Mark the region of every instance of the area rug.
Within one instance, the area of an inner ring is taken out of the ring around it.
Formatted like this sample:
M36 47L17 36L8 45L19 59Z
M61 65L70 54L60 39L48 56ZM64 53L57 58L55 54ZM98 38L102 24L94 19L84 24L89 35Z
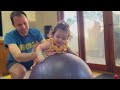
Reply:
M114 79L114 74L110 74L104 73L94 78L95 79ZM118 77L118 79L119 79L119 78Z

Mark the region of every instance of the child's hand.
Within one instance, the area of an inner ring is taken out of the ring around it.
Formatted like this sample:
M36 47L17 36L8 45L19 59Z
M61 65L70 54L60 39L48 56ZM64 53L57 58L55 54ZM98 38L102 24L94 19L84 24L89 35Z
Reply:
M36 62L30 67L31 71L33 68L37 63Z
M38 56L36 60L34 60L38 63L39 62L43 62L45 58L42 56Z
M30 69L32 70L35 65L39 62L43 62L45 58L41 56L38 56L40 57L36 57L38 58L34 60L34 64L32 65Z
M52 50L45 50L44 52L46 56L47 57L55 54L55 53L54 49L50 49Z

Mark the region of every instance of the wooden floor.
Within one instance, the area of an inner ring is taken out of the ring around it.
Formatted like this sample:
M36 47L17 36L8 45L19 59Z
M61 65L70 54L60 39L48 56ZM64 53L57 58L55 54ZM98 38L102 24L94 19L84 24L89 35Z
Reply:
M94 78L102 74L103 72L96 71L92 71L93 75L93 79Z

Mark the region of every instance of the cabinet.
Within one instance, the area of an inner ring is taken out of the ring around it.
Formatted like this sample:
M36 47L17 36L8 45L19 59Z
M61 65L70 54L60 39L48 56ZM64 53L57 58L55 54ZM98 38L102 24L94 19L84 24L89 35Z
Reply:
M8 49L4 47L4 41L2 40L0 40L0 73L3 75L7 75L8 73L7 69L6 68L7 59L8 55Z

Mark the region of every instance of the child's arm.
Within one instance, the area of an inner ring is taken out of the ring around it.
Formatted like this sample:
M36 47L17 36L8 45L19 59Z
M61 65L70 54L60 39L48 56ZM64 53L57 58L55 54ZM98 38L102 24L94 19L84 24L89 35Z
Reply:
M50 46L50 42L47 42L47 41L43 43L38 45L36 49L36 51L37 57L36 62L43 61L45 58L42 53L43 53L43 51L48 49Z
M37 57L36 62L36 63L40 61L43 61L45 59L43 55L42 54L42 49L40 45L39 45L36 50Z
M77 56L79 56L75 53L68 47L66 52L69 53L73 54Z

